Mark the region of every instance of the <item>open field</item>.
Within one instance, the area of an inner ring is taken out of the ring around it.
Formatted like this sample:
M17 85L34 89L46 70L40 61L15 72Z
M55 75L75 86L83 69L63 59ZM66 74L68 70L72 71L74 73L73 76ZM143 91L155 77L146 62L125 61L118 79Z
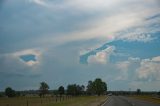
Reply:
M105 103L106 97L107 96L83 96L81 97L76 97L67 101L60 102L58 103L54 103L46 106L100 106L100 103L101 105L104 101Z
M133 95L135 96L130 96L133 98L142 100L147 101L154 103L156 103L160 104L160 98L157 98L153 96L145 95Z
M45 98L41 98L37 96L33 97L21 97L7 98L0 98L0 106L42 106L51 102L54 102L55 100L55 98L49 97Z
M60 99L60 98L50 97L43 98L35 97L24 97L8 98L0 98L0 106L97 106L104 102L106 98L106 96L80 96L78 97L72 97L66 98L68 97L61 98L61 102Z

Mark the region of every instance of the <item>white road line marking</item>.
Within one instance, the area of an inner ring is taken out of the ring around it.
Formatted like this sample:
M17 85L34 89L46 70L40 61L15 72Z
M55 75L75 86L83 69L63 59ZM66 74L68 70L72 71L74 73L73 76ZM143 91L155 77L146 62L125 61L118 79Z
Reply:
M108 98L110 97L107 97L105 101L106 102L101 105L102 106L103 106L108 102Z

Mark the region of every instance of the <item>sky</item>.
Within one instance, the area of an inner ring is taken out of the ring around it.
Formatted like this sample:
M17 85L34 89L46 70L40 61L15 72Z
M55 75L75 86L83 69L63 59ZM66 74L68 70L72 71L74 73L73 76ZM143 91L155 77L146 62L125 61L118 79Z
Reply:
M47 82L51 89L56 89L62 85L65 87L69 84L73 84L74 83L87 85L87 82L96 78L100 78L108 84L108 90L135 90L139 88L144 91L160 91L160 0L0 0L0 90L2 91L9 86L16 90L21 90L38 89L41 81Z

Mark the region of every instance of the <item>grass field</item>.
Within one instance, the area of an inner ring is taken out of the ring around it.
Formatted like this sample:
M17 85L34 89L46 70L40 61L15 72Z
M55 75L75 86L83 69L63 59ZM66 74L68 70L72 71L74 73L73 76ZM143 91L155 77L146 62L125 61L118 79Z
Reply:
M160 104L160 98L152 97L154 96L142 95L136 95L131 97L142 100L147 101L154 103Z
M78 96L80 97L75 97L65 98L61 99L61 102L60 99L57 99L57 102L55 98L51 97L44 98L34 97L25 97L9 98L0 98L0 106L98 106L105 101L106 97L107 96Z
M49 97L47 98L33 97L16 97L12 98L0 98L0 106L28 106L26 105L31 106L43 106L43 105L51 102L54 101L53 98Z
M59 102L60 103L55 103L47 105L48 106L100 106L100 104L104 103L105 99L106 101L106 96L85 96L81 97L76 97L67 101Z

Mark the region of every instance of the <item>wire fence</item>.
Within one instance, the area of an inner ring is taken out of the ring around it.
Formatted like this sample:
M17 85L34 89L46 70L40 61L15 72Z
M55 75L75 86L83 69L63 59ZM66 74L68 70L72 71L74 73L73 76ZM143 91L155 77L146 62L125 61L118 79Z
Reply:
M55 103L69 100L73 98L72 96L64 95L62 96L58 96L46 97L42 98L38 97L25 97L9 98L1 98L0 101L0 106L43 106L49 104L53 104Z

